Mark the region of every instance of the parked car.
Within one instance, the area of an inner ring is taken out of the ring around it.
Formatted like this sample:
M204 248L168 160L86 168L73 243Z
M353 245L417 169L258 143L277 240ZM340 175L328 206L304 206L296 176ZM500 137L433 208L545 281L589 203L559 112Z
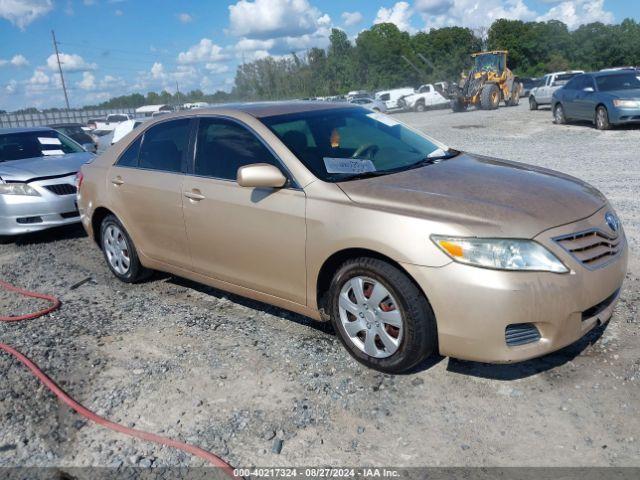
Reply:
M98 124L102 124L106 122L106 118L93 118L88 120L86 125L88 129L92 131L97 129Z
M403 96L414 94L414 89L409 87L403 88L381 91L375 93L375 99L379 100L384 102L388 110L396 109L401 108L398 102Z
M68 136L81 145L89 152L96 153L97 149L97 137L93 137L88 133L83 130L82 124L78 123L64 123L60 124L53 124L48 126Z
M530 94L532 89L541 85L542 81L540 78L533 78L523 77L519 78L519 79L523 87L521 91L521 97L528 97Z
M35 127L33 128L20 128L0 129L0 240L5 241L15 235L77 222L80 220L76 204L76 175L81 165L93 159L94 155L86 151L76 142L60 132L49 128Z
M437 108L449 107L450 103L450 100L444 96L444 93L441 88L439 92L434 84L426 84L419 87L419 89L414 93L401 97L398 101L398 107L404 109L410 109L418 112L422 112L428 109Z
M537 110L540 105L550 105L552 100L553 93L564 85L575 76L576 76L585 72L577 69L572 71L558 72L548 74L543 77L539 86L535 87L530 91L529 100L530 110Z
M117 125L132 118L129 114L109 114L103 122L98 121L94 123L95 127L94 130L102 132L110 132L114 130Z
M583 74L574 78L562 88L554 92L552 108L555 123L562 124L572 120L584 120L592 122L598 130L606 130L616 125L631 124L640 124L640 77L636 72L627 70L620 70Z
M387 109L385 103L379 100L374 99L366 97L368 98L356 98L350 101L349 103L362 106L363 107L368 108L374 111L386 113Z
M628 254L624 232L611 205L599 191L576 178L546 169L458 152L386 115L346 103L289 102L245 105L172 114L140 125L138 134L120 142L81 170L78 202L84 228L103 250L107 266L122 282L137 282L155 268L322 320L330 320L347 350L362 364L387 372L405 372L433 353L486 362L513 362L540 356L568 345L611 317L625 276Z
M111 144L114 144L121 140L121 139L140 125L144 122L149 120L148 116L141 118L136 118L125 121L118 124L114 130L111 139Z

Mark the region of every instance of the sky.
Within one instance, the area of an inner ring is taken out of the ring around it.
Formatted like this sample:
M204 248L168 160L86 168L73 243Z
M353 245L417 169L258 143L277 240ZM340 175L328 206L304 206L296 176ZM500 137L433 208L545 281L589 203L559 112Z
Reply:
M330 28L342 28L353 39L362 30L381 22L393 22L402 30L413 32L453 25L475 28L489 25L497 18L532 20L560 19L572 29L589 22L617 23L628 17L640 20L640 0L417 0L395 1L373 0L91 0L0 0L0 110L12 110L33 106L40 108L65 106L51 38L51 29L56 33L62 66L72 108L101 102L115 96L138 92L202 89L206 93L232 89L236 65L269 55L284 55L314 47L327 47Z

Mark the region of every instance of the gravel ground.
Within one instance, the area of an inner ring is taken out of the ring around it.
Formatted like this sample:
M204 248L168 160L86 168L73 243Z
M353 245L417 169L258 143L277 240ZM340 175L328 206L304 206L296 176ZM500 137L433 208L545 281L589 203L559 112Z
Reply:
M365 369L350 358L328 327L306 318L166 275L140 285L128 286L113 279L99 252L77 226L24 237L12 244L0 246L0 277L16 285L61 296L63 309L46 317L27 322L0 325L0 339L26 353L81 403L115 421L191 442L218 453L237 466L261 465L532 466L640 466L640 361L638 304L640 297L640 264L636 253L640 240L639 165L640 128L599 132L587 126L554 126L549 111L530 112L523 106L490 112L401 114L397 117L460 149L551 167L587 180L609 196L625 226L632 252L624 293L611 323L562 351L537 360L509 366L495 366L438 357L409 375L391 376ZM124 437L86 422L56 401L19 363L2 354L0 358L0 466L199 466L203 462L176 451ZM43 304L0 293L0 314L34 310ZM69 287L88 277L93 280L73 290Z

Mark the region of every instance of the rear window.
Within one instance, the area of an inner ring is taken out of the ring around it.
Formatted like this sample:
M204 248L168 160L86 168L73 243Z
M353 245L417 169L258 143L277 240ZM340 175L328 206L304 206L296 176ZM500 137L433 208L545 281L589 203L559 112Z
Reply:
M85 151L82 147L72 140L59 132L51 130L52 131L39 131L12 133L0 135L0 162L10 161L47 156L59 156L72 153L76 153Z
M570 80L576 76L580 74L578 73L568 73L566 74L562 74L556 75L554 82L554 85L559 86L564 85Z

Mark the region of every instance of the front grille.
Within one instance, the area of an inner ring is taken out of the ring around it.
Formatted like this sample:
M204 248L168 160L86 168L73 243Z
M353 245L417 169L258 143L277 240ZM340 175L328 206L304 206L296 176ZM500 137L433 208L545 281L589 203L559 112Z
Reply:
M57 184L53 185L46 185L43 187L57 195L69 195L76 194L77 190L75 186L70 184Z
M592 269L597 268L606 264L619 254L622 248L622 237L611 237L596 228L590 230L553 239L580 262L585 266Z
M611 295L601 302L597 304L582 312L582 321L584 321L594 317L598 315L612 304L619 292L619 288Z
M540 333L536 326L530 323L522 323L518 324L511 324L506 327L505 332L505 341L508 346L517 346L537 342L541 337Z

